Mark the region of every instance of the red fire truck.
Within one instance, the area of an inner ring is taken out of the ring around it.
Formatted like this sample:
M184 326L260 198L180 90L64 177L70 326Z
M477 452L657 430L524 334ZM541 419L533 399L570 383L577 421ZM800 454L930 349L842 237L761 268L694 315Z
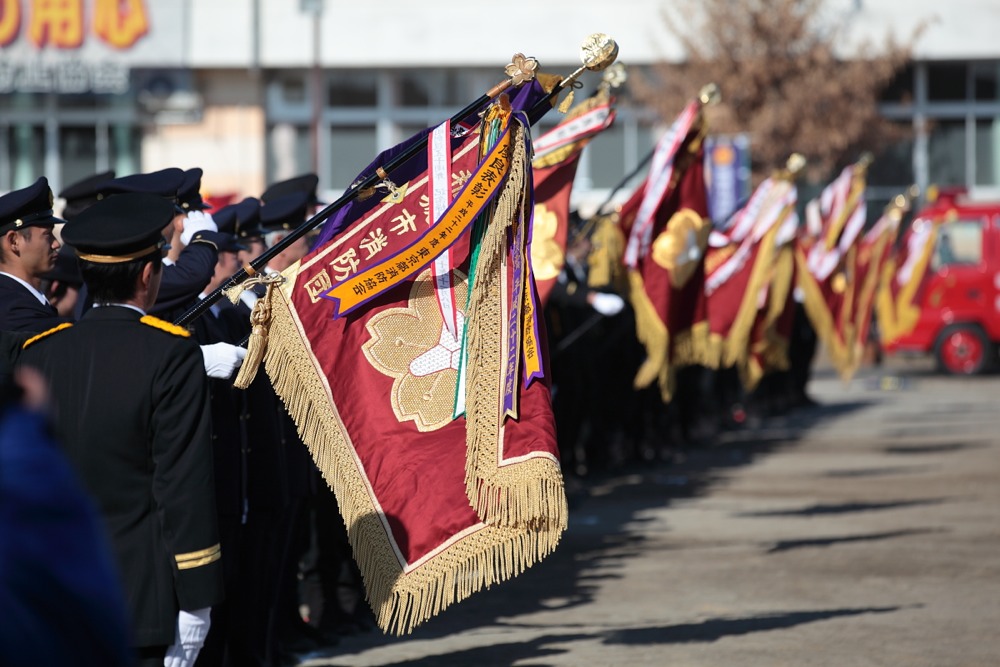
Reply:
M952 374L969 375L981 373L996 367L998 343L1000 339L1000 201L978 201L970 198L964 189L941 189L936 198L914 216L914 226L922 222L938 222L935 247L914 304L921 310L916 326L908 333L894 340L886 352L909 351L934 354L940 370Z

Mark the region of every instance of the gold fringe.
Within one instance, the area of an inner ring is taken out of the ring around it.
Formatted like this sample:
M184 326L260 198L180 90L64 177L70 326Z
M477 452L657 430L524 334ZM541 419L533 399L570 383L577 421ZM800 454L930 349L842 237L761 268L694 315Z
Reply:
M777 332L778 321L782 315L791 293L795 262L793 245L789 243L780 248L769 280L770 284L766 309L763 314L763 335L741 359L736 365L742 382L746 391L752 391L763 376L771 372L789 369L790 365L788 354L788 339Z
M503 304L503 284L506 279L506 242L509 228L530 203L526 194L527 170L530 166L525 143L525 130L520 124L512 125L511 166L507 182L498 197L491 221L481 242L469 306L467 329L466 427L467 439L466 466L466 488L471 505L484 522L498 527L528 527L558 531L565 529L569 517L560 467L554 459L538 457L507 466L498 466L503 439L502 384L504 375L503 334L506 325Z
M488 525L460 539L418 566L404 572L383 522L369 495L366 479L359 468L336 406L330 402L324 385L315 369L314 360L287 301L294 285L294 278L274 294L268 349L263 362L276 391L282 399L313 459L337 497L354 556L364 579L367 597L382 631L402 635L449 607L482 589L516 576L554 550L563 532L546 526L510 528Z
M831 360L843 380L848 381L852 373L852 347L843 343L837 336L832 314L828 308L819 286L809 270L806 258L800 247L795 254L798 277L798 285L804 292L803 306L818 337L825 345Z
M728 367L737 365L747 358L750 337L758 315L758 298L763 285L770 280L775 249L775 239L780 229L781 223L791 210L790 206L781 215L779 219L759 242L760 246L741 302L735 318L726 339L723 363Z
M669 334L665 323L661 321L653 305L645 291L643 278L637 270L630 269L628 273L629 277L629 298L635 313L637 339L645 346L646 358L638 370L633 382L634 389L644 389L657 380L661 390L661 396L664 402L669 402L672 392L668 360Z
M693 365L699 365L714 369L720 368L723 356L724 339L719 335L711 332L707 321L695 323L690 329L676 333L672 337L672 345L670 353L670 365L674 368Z
M885 264L880 277L876 306L880 338L883 345L890 345L913 330L919 319L921 308L913 303L927 269L936 241L939 226L935 223L908 282L902 286L895 298L892 292L892 283L896 276L897 263L895 258L890 258Z

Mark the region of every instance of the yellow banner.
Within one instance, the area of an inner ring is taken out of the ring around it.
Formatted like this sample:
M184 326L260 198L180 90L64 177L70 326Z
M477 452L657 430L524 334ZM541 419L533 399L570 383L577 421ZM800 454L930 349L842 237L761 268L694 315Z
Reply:
M510 133L505 131L443 216L412 244L380 263L339 283L324 293L324 297L335 301L334 318L340 317L367 301L417 275L455 242L486 207L499 191L510 166ZM433 238L438 242L431 244Z

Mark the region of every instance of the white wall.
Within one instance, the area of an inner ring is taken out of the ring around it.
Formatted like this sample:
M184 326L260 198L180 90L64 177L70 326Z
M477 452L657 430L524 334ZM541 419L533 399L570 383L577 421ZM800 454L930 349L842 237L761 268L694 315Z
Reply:
M350 2L326 0L321 22L321 62L328 67L376 67L503 66L516 51L537 57L545 70L553 71L579 64L579 45L591 32L605 32L620 44L620 60L628 65L679 58L680 48L662 20L662 11L675 11L683 5L673 0L620 0L616 3L593 0L551 0L505 4L443 0L383 0L379 2ZM828 0L827 10L831 17L848 20L850 27L844 50L851 53L855 44L866 39L877 48L890 33L903 40L923 21L928 26L915 51L919 58L940 59L1000 57L1000 0ZM313 33L311 16L301 12L298 0L197 0L191 3L192 34L190 63L192 67L249 64L252 44L250 30L253 2L259 2L261 66L267 67L303 67L312 63ZM176 0L149 0L156 4Z

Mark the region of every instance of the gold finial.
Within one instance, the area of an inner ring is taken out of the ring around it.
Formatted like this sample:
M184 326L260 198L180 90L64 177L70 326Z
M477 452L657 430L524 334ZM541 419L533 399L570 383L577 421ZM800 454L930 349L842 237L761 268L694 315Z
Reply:
M616 59L618 52L618 44L606 34L600 33L595 33L588 36L581 47L581 54L582 66L561 81L558 86L559 90L570 88L570 92L560 105L559 110L565 113L573 103L573 87L579 77L585 70L596 71L602 71L611 65Z
M607 68L616 60L619 48L615 40L603 33L593 33L587 37L581 47L581 61L586 69L593 71L601 71Z
M856 162L855 167L859 174L864 174L874 160L874 156L871 152L865 151Z
M538 61L532 57L528 57L521 53L516 53L512 56L511 63L505 66L505 73L508 78L502 81L485 93L488 97L492 98L497 96L512 86L519 86L535 78L538 68Z
M796 175L806 166L807 162L806 158L801 153L792 153L786 162L786 169L790 175L794 177Z
M699 92L698 98L702 104L706 106L718 104L721 100L721 91L715 82L704 85Z
M511 80L511 84L516 87L534 79L538 64L536 59L528 57L521 53L515 53L510 64L505 67L505 73Z
M806 166L807 162L806 158L802 154L796 153L792 153L787 160L784 168L776 170L773 174L772 178L788 181L793 181L801 170Z

